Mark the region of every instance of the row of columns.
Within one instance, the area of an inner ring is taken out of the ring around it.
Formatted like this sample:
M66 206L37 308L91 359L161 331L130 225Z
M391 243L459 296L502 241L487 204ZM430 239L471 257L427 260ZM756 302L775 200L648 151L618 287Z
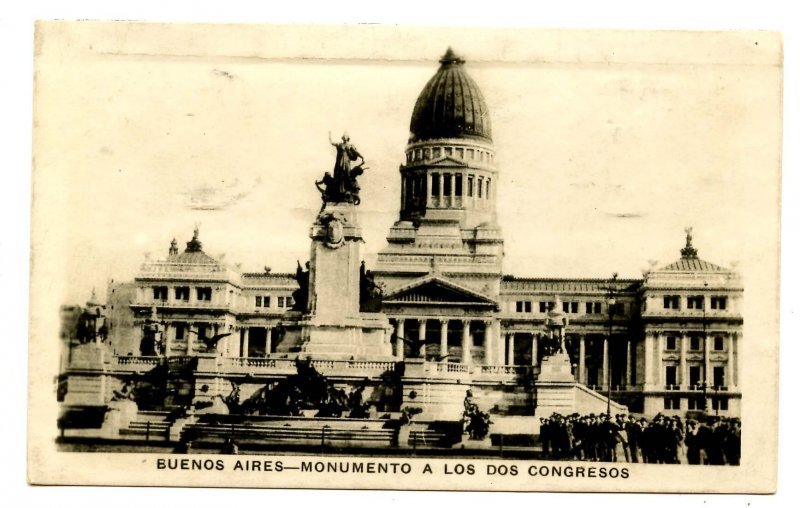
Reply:
M578 382L586 384L586 354L585 335L579 335L578 356ZM599 378L601 384L606 385L606 373L609 372L610 364L609 339L608 336L604 336L603 341L601 372ZM626 369L625 382L627 386L631 386L635 383L632 377L633 371L633 342L631 338L626 341ZM505 365L514 365L515 332L506 332ZM530 334L532 338L531 355L531 365L536 367L538 359L538 345L539 333L535 332L523 332Z
M466 364L472 363L472 355L471 351L473 344L472 337L470 329L472 320L458 320L462 322L461 353L461 363ZM492 321L484 321L485 325L485 336L484 340L485 354L485 363L492 364L494 360L493 349L494 351L494 341L492 337ZM440 325L440 341L439 348L441 356L445 356L449 348L448 339L449 319L439 319ZM428 319L416 319L419 323L419 339L421 343L420 352L421 357L425 357L426 352L427 324ZM405 318L395 318L395 325L396 336L405 338ZM404 350L403 341L398 340L396 344L396 351L395 356L400 360L404 359Z

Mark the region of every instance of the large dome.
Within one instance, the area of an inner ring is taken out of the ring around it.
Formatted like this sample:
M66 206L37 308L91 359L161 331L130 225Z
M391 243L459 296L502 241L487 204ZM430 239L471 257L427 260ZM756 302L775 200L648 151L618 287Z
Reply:
M410 142L414 142L442 138L480 138L491 142L491 126L488 108L481 92L474 80L464 71L464 61L449 48L440 61L441 65L437 72L426 85L416 102L411 121L411 133Z

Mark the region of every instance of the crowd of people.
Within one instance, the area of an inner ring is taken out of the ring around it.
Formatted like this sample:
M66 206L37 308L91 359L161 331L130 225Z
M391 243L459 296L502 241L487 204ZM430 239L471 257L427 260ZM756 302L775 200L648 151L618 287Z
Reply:
M708 417L702 421L691 419L684 420L678 416L657 415L652 420L619 414L614 417L606 414L580 415L576 413L565 416L554 414L547 418L540 418L540 440L545 457L554 459L617 462L683 464L739 465L741 450L741 424L739 418Z

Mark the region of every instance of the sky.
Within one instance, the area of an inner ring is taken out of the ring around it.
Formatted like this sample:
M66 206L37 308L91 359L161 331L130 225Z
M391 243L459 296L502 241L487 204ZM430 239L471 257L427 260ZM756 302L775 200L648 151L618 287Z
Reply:
M675 261L684 242L684 227L692 226L701 258L748 272L777 248L780 129L780 42L766 34L527 31L393 29L389 27L324 28L125 25L86 24L40 24L36 65L33 252L53 278L53 287L67 303L85 302L94 287L102 298L108 280L131 281L144 258L164 258L174 236L182 249L197 224L206 252L246 271L290 271L309 256L309 228L321 203L313 182L333 166L335 152L327 140L347 131L370 167L363 177L361 214L367 263L372 263L399 211L399 174L414 103L448 45L463 56L490 109L498 170L498 217L505 239L504 273L520 276L595 277L639 277L648 266Z

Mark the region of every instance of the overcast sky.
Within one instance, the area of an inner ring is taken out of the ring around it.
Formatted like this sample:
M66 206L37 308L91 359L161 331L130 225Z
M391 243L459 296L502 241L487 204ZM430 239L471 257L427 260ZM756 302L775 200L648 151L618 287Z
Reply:
M505 273L521 276L639 276L651 259L662 265L678 258L686 226L694 226L695 245L705 260L726 265L736 261L743 274L756 274L760 263L775 256L780 142L780 42L763 34L717 34L475 31L358 27L317 29L245 27L45 26L40 28L37 67L34 197L34 266L46 267L63 302L84 302L94 286L102 297L108 279L131 280L148 252L151 258L164 257L174 236L183 249L197 223L205 251L251 271L289 271L309 254L308 230L320 203L313 182L333 166L334 152L326 137L347 131L371 167L363 177L361 214L368 263L372 263L399 211L399 174L414 102L449 44L467 60L466 69L482 90L490 110L499 171L498 212L506 243Z

